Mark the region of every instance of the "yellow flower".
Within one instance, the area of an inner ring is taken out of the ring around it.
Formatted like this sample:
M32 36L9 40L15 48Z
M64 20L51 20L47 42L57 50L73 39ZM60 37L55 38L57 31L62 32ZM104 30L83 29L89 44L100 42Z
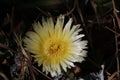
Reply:
M82 62L86 56L86 51L84 50L86 47L87 41L82 41L81 38L85 35L83 34L79 34L79 33L82 29L78 28L81 26L79 24L77 25L72 26L72 18L70 18L68 22L64 25L64 15L63 17L62 15L58 17L57 20L56 24L54 25L52 18L48 18L45 22L44 18L42 21L42 25L38 22L33 24L34 33L33 31L27 33L25 38L24 40L26 48L32 53L33 53L33 58L34 56L35 60L38 64L38 66L41 66L42 64L42 69L44 73L45 71L47 75L50 71L50 73L53 77L58 75L61 74L62 71L67 71L67 67L68 68L74 67L74 62Z

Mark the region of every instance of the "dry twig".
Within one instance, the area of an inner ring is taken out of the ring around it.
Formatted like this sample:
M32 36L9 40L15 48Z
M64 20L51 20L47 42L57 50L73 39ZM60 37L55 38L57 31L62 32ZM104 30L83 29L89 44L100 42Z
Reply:
M8 80L7 76L5 74L0 71L0 75L4 80Z

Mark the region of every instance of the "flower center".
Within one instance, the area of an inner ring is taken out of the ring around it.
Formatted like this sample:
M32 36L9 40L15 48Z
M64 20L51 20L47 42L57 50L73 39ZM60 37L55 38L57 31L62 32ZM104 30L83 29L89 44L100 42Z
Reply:
M64 49L64 47L63 43L59 42L51 42L48 47L48 54L56 54L63 53Z

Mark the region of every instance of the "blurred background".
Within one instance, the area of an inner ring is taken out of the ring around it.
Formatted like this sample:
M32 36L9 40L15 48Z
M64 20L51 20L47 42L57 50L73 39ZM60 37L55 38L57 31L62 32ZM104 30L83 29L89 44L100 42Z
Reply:
M66 80L67 78L68 77L72 80L76 80L80 77L84 78L86 80L97 80L95 76L96 75L90 75L90 73L94 73L96 74L100 72L100 70L103 70L103 75L105 80L119 80L120 78L120 70L119 66L120 56L120 11L119 13L120 7L120 0L0 0L0 80L37 80L39 79L44 80L48 80L52 78L49 75L45 77L44 73L40 73L39 70L42 70L36 64L32 63L33 59L29 56L31 60L27 61L26 60L23 53L21 49L22 42L20 38L24 37L26 32L33 29L32 28L31 26L34 21L41 21L42 16L43 17L52 17L55 22L56 17L60 15L61 14L65 15L67 19L71 17L72 17L74 22L73 24L80 24L83 29L82 34L83 32L86 36L82 39L84 40L88 40L88 57L86 57L86 61L80 64L81 63L74 63L81 69L71 77L69 76L64 75L65 79L61 78L57 80ZM71 69L69 73L74 73L74 69ZM104 71L101 66L101 65L104 65ZM30 65L34 66L35 67L30 67ZM25 66L21 65L25 64Z

